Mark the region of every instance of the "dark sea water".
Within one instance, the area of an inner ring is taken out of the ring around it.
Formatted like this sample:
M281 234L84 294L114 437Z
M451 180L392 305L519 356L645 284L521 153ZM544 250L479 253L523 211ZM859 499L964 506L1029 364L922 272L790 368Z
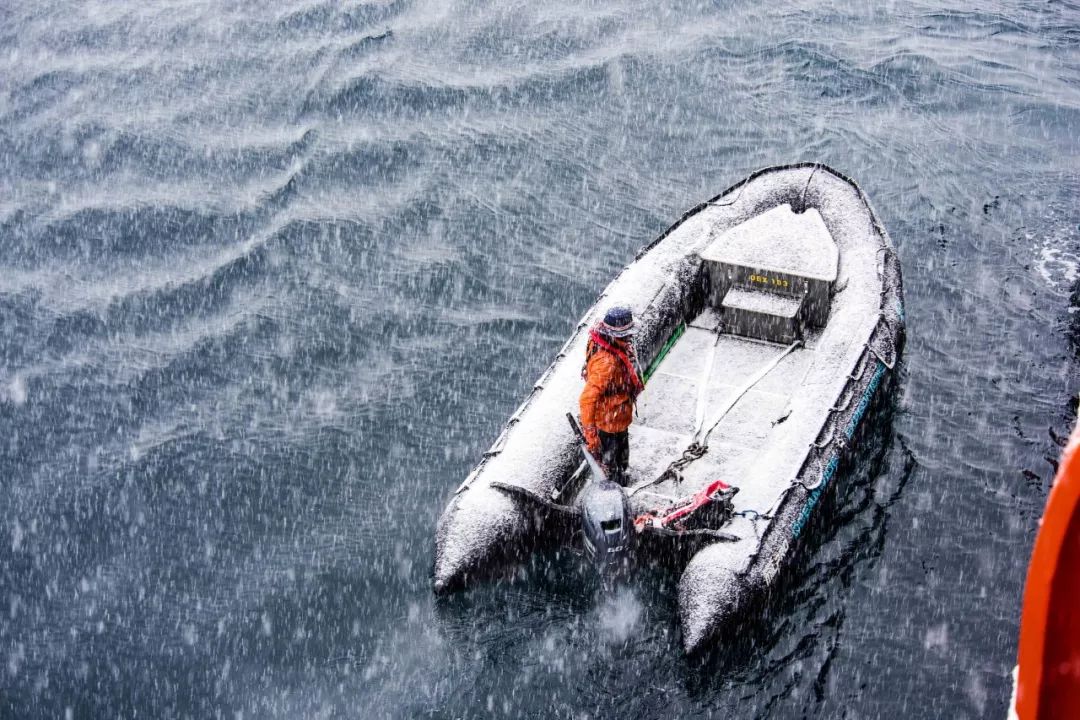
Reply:
M912 2L316 2L15 2L0 3L0 710L2 718L656 717L999 718L1007 705L1026 562L1062 437L1075 421L1080 319L1072 302L1080 267L1080 5L1074 1ZM700 665L682 658L670 578L643 576L615 596L599 597L572 561L536 559L509 581L436 603L430 581L435 521L447 500L599 292L636 251L691 207L762 166L804 160L823 161L860 182L894 239L904 266L909 338L893 412L782 596L745 649Z

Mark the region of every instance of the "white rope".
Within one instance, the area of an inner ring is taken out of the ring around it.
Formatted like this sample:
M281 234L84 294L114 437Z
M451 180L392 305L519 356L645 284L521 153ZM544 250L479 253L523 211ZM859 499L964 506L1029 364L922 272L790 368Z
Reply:
M701 429L704 422L707 389L716 353L716 349L721 337L718 327L713 342L709 350L703 369L700 381L695 413L694 436L696 438Z
M745 394L771 371L787 356L802 344L802 340L796 340L752 377L738 390L715 416L704 435L700 435L700 428L696 429L693 438L693 443L707 446L708 438L711 433L724 417Z

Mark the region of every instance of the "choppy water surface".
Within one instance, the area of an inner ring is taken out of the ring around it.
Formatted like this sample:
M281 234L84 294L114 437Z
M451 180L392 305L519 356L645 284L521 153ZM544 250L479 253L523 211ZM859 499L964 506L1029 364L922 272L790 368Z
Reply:
M1061 437L1075 420L1077 326L1071 305L1080 257L1080 4L998 0L980 11L913 2L682 3L214 2L45 2L0 6L0 715L7 717L621 717L1000 717L1006 705L1023 572ZM765 164L821 160L860 181L894 238L904 264L910 337L894 421L878 431L879 451L853 478L842 509L815 545L748 652L700 667L681 658L669 579L648 576L611 597L597 598L571 560L536 561L512 581L436 604L429 580L437 513L598 292L635 251L693 205Z

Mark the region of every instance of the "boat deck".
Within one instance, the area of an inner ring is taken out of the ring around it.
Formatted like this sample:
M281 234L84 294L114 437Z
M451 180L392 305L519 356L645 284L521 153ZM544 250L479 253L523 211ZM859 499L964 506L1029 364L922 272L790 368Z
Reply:
M718 478L740 489L734 500L736 511L747 509L765 513L796 475L805 456L806 444L784 436L807 433L806 422L792 422L792 393L801 387L814 357L819 333L809 335L806 345L793 350L737 400L708 437L708 453L685 468L679 483L670 480L640 490L632 495L634 512L664 506L669 500L690 495ZM631 428L631 488L653 481L691 444L698 423L708 429L719 414L755 375L786 351L788 346L717 332L715 311L709 308L690 325L659 366L638 401L638 416ZM698 394L714 344L715 350L707 376L704 397ZM818 430L811 428L810 441Z

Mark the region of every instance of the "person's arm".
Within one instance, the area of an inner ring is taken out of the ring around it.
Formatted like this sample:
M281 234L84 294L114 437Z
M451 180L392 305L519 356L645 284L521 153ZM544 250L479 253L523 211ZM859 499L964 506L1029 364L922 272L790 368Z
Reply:
M582 428L590 452L598 456L600 451L600 444L596 420L596 404L603 393L606 380L606 370L605 357L601 354L596 354L587 363L586 383L579 399L579 408Z

